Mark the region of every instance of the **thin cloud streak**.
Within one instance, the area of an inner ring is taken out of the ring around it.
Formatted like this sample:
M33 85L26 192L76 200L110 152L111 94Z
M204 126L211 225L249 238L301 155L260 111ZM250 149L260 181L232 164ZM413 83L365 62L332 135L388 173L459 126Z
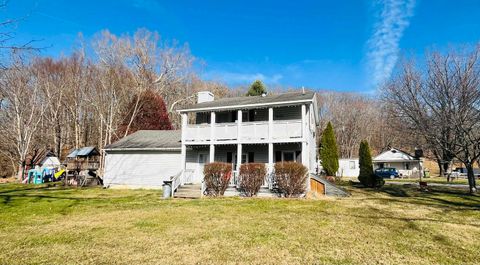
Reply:
M415 0L385 0L381 2L382 8L381 12L374 26L374 32L368 42L368 56L369 66L372 72L372 82L375 87L377 87L390 78L393 70L398 59L400 49L399 47L399 43L404 33L404 31L409 25L410 19L413 15L415 6Z

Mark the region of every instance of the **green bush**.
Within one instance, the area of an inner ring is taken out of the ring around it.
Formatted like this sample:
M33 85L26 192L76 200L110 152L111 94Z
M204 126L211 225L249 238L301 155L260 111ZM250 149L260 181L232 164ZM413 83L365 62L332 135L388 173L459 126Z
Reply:
M266 168L264 163L248 163L246 164L242 164L240 168L239 181L240 188L244 195L248 197L251 197L256 195L264 182L266 174Z
M359 162L360 172L358 178L362 185L366 187L379 187L383 186L385 182L382 177L379 177L374 174L373 167L372 158L368 142L364 140L360 142L359 155Z
M205 165L204 170L205 194L209 196L223 196L228 186L232 173L232 167L230 163L217 162L213 162Z
M319 153L321 161L322 166L327 176L334 176L338 170L339 166L338 158L339 160L338 151L336 139L332 124L329 122L326 127L322 134Z
M286 197L296 197L306 192L306 183L308 176L308 171L306 167L300 163L294 162L279 162L275 164L275 181L280 193L281 193Z

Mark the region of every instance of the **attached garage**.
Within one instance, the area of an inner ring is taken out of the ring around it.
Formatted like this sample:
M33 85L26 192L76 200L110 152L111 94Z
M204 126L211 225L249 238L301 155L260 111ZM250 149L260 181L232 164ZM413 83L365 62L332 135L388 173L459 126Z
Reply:
M105 163L104 186L111 188L144 188L157 189L162 187L163 181L167 179L181 171L181 132L178 130L167 131L151 130L142 130L128 136L112 144L105 147L106 156Z

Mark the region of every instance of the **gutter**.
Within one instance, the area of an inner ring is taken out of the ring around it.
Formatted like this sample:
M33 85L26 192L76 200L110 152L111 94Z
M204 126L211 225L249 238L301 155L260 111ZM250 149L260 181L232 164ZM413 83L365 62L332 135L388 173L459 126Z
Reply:
M173 147L171 148L109 148L101 149L104 151L143 151L181 151L181 147Z

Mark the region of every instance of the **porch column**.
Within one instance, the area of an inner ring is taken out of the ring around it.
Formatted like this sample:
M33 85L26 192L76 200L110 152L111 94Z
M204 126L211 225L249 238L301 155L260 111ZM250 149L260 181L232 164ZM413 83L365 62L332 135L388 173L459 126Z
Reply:
M209 163L211 163L215 161L215 148L214 144L210 144L209 157Z
M237 141L240 141L241 139L241 134L242 118L242 110L237 110Z
M310 172L309 160L308 143L308 138L306 122L307 121L306 110L306 105L301 105L301 112L302 120L301 118L302 124L302 150L301 154L302 160L302 164L307 167L308 171Z
M237 167L237 171L239 172L242 160L242 145L243 144L239 143L237 145L237 162L236 160Z
M274 168L273 155L273 143L271 142L269 143L268 144L268 173L272 173Z
M273 108L271 107L269 108L268 109L268 173L272 173L273 171Z
M188 117L186 113L182 113L181 116L182 129L181 132L181 169L184 170L186 169L186 144L185 139L188 121Z

